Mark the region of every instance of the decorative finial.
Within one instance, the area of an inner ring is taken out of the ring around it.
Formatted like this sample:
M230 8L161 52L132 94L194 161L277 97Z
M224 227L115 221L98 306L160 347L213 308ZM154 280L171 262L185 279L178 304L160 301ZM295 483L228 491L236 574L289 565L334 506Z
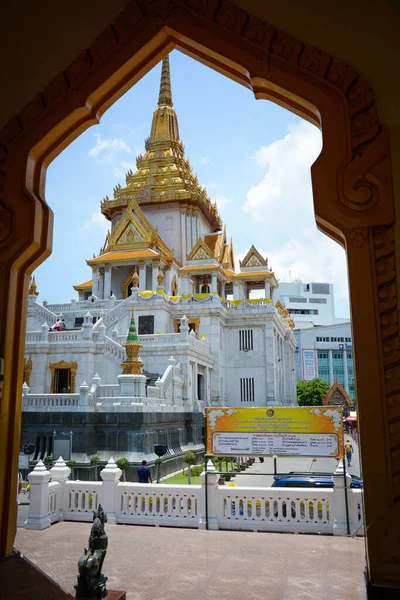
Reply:
M122 374L141 374L141 370L143 363L138 356L139 350L142 346L139 342L139 339L137 334L133 311L132 309L131 317L131 321L126 343L124 345L127 354L127 358L122 364L123 371Z
M157 276L157 281L159 286L163 286L162 285L164 281L164 274L159 265Z
M158 106L173 106L172 98L171 83L170 74L169 59L168 55L162 60L162 69L160 85L159 97L158 102Z
M139 275L138 275L136 267L135 266L134 274L133 272L132 279L132 283L134 288L138 288L139 286Z
M37 292L37 288L35 280L35 276L32 277L29 289L29 294L38 296L39 294L39 292Z

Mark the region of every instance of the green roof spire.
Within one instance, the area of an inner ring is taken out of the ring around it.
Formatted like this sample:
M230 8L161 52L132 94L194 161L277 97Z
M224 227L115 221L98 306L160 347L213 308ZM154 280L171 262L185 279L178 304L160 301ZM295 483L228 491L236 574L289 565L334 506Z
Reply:
M127 343L132 342L137 342L139 341L136 329L136 325L135 323L133 311L132 310L131 321L130 326L127 338Z

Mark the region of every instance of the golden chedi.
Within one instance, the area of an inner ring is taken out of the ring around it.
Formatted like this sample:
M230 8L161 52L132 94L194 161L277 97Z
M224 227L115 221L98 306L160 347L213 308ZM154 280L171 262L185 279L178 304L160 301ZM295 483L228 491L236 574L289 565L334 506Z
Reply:
M132 312L131 321L126 343L124 345L127 354L127 358L121 365L123 369L122 375L123 373L125 375L130 374L140 375L143 363L138 356L139 350L142 346L139 342L138 336L136 331L136 327L134 317Z

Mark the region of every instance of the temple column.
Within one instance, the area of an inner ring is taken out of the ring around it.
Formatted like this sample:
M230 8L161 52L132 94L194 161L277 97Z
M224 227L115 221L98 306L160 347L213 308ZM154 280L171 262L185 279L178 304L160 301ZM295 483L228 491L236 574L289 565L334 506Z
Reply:
M97 296L98 292L98 270L97 266L92 266L92 294L93 294Z
M167 295L170 295L171 293L171 269L170 267L166 267L164 273L165 278L164 283L164 290Z
M180 218L181 220L181 263L182 265L186 265L187 244L186 239L186 210L185 208L181 208Z
M190 208L187 209L186 220L186 254L189 254L191 249L191 217Z
M332 356L332 355L332 349L328 350L329 369L329 374L330 384L331 386L334 382L333 361Z
M217 285L217 277L216 273L212 273L211 291L212 293L216 293L218 292Z
M245 297L244 288L244 284L241 280L239 283L238 290L238 295L240 300L244 299Z
M108 264L106 264L104 270L104 299L109 299L109 298L111 294L111 266Z
M192 214L191 219L191 224L192 242L192 248L194 247L197 241L196 232L197 227L196 226L196 216L193 212Z
M271 291L271 287L270 284L269 279L266 279L264 280L265 284L265 298L270 298Z
M239 285L237 281L234 281L233 284L233 300L239 300Z
M154 292L157 288L158 283L157 282L158 266L159 265L155 263L157 262L153 262L152 267L152 289Z
M144 291L146 288L146 269L145 262L140 260L139 265L139 287L140 291Z
M181 294L185 295L191 293L191 291L189 288L189 276L185 275L183 275L181 279Z
M347 393L349 393L349 383L347 365L347 352L344 346L343 353L343 358L344 378L344 387Z

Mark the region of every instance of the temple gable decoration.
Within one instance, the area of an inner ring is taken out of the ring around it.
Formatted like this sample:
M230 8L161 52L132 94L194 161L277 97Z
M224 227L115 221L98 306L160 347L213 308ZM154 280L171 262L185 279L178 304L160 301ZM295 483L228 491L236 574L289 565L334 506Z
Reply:
M215 258L213 254L208 245L204 242L202 238L199 238L197 242L190 253L187 257L187 260L209 260Z
M108 242L107 251L115 249L127 249L147 247L151 247L155 245L157 241L158 235L157 229L152 226L134 199L132 199L128 207L114 231L110 236Z
M239 261L240 267L241 269L251 267L251 268L258 267L268 267L268 260L264 258L256 248L252 245L242 261Z
M353 400L342 386L336 378L331 387L328 391L322 402L325 407L326 405L333 406L341 406L344 412L348 413L353 406Z

